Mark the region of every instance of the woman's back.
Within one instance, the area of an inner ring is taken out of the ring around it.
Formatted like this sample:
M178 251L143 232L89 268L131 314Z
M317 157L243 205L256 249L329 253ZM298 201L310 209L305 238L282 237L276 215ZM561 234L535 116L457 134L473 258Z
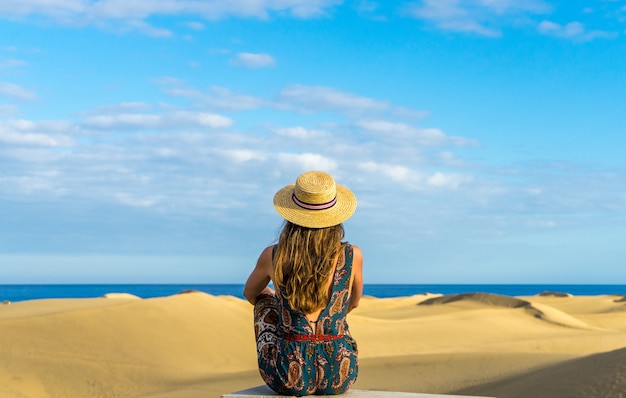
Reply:
M288 333L331 334L343 334L347 329L345 319L347 314L350 296L350 290L352 278L353 247L346 243L337 259L333 273L329 279L327 285L329 299L325 306L314 312L306 314L301 311L295 310L289 305L289 301L282 297L278 289L277 294L281 308L281 322L282 328L281 332Z
M278 294L276 298L268 297L262 300L275 301L277 318L277 338L272 349L261 349L258 358L260 372L267 384L273 389L283 394L296 395L326 394L330 395L343 393L355 382L358 371L357 350L356 343L349 333L346 317L349 306L349 289L352 269L353 251L351 246L346 245L345 250L340 257L332 277L330 298L327 304L321 311L316 324L311 324L305 314L291 308L289 302ZM261 329L266 322L267 316L255 319L256 329Z
M357 345L349 332L346 317L349 311L357 306L362 293L362 256L359 248L342 242L344 231L341 223L350 217L356 208L356 198L348 189L335 183L331 176L322 172L308 172L299 176L296 182L281 189L274 197L274 207L286 220L277 244L263 251L245 285L244 294L254 306L255 333L259 371L266 384L275 391L284 395L340 394L349 389L358 375ZM267 285L274 282L275 292Z

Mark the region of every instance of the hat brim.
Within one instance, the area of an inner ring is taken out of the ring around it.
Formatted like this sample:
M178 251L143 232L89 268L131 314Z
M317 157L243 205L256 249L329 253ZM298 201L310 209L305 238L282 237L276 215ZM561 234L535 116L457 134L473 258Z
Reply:
M346 187L336 183L336 204L330 208L321 210L311 210L305 209L297 205L292 199L295 187L295 182L286 186L277 192L274 197L274 206L277 212L285 219L297 225L310 228L323 228L341 224L350 218L356 210L357 204L355 195Z

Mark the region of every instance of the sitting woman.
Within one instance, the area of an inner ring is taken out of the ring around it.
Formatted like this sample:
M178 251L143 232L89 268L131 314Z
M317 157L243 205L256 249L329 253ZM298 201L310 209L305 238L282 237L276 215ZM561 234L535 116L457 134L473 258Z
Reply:
M277 192L274 198L274 205L278 213L286 220L277 244L266 248L261 254L245 285L244 295L254 306L254 322L259 370L264 382L277 393L298 396L317 394L335 395L345 393L356 380L358 370L357 347L349 332L345 315L357 306L362 295L362 255L359 248L342 241L344 234L342 223L352 215L356 208L356 199L353 193L345 187L335 183L333 177L326 173L314 171L301 174L296 181ZM270 281L274 284L275 292L269 287Z

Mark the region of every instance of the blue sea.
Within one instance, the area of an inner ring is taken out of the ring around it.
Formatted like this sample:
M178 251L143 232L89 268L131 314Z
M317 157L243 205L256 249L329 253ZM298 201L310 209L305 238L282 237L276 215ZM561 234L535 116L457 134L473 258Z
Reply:
M243 284L65 284L42 284L40 285L0 285L0 302L5 301L13 302L38 299L55 298L87 298L100 297L108 293L129 293L142 298L149 298L167 296L190 290L202 291L214 295L227 295L242 298ZM626 295L626 285L605 285L525 284L365 284L363 294L380 298L398 297L424 293L454 294L478 292L499 294L511 296L525 296L534 295L544 292L554 292L569 293L575 295L602 295L607 294Z

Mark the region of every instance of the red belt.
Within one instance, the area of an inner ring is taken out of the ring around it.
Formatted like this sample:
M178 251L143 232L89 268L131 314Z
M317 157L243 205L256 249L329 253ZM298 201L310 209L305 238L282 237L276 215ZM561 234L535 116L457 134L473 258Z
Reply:
M317 334L281 334L281 337L286 338L284 339L300 342L313 342L332 341L340 339L344 337L344 334L339 335Z

